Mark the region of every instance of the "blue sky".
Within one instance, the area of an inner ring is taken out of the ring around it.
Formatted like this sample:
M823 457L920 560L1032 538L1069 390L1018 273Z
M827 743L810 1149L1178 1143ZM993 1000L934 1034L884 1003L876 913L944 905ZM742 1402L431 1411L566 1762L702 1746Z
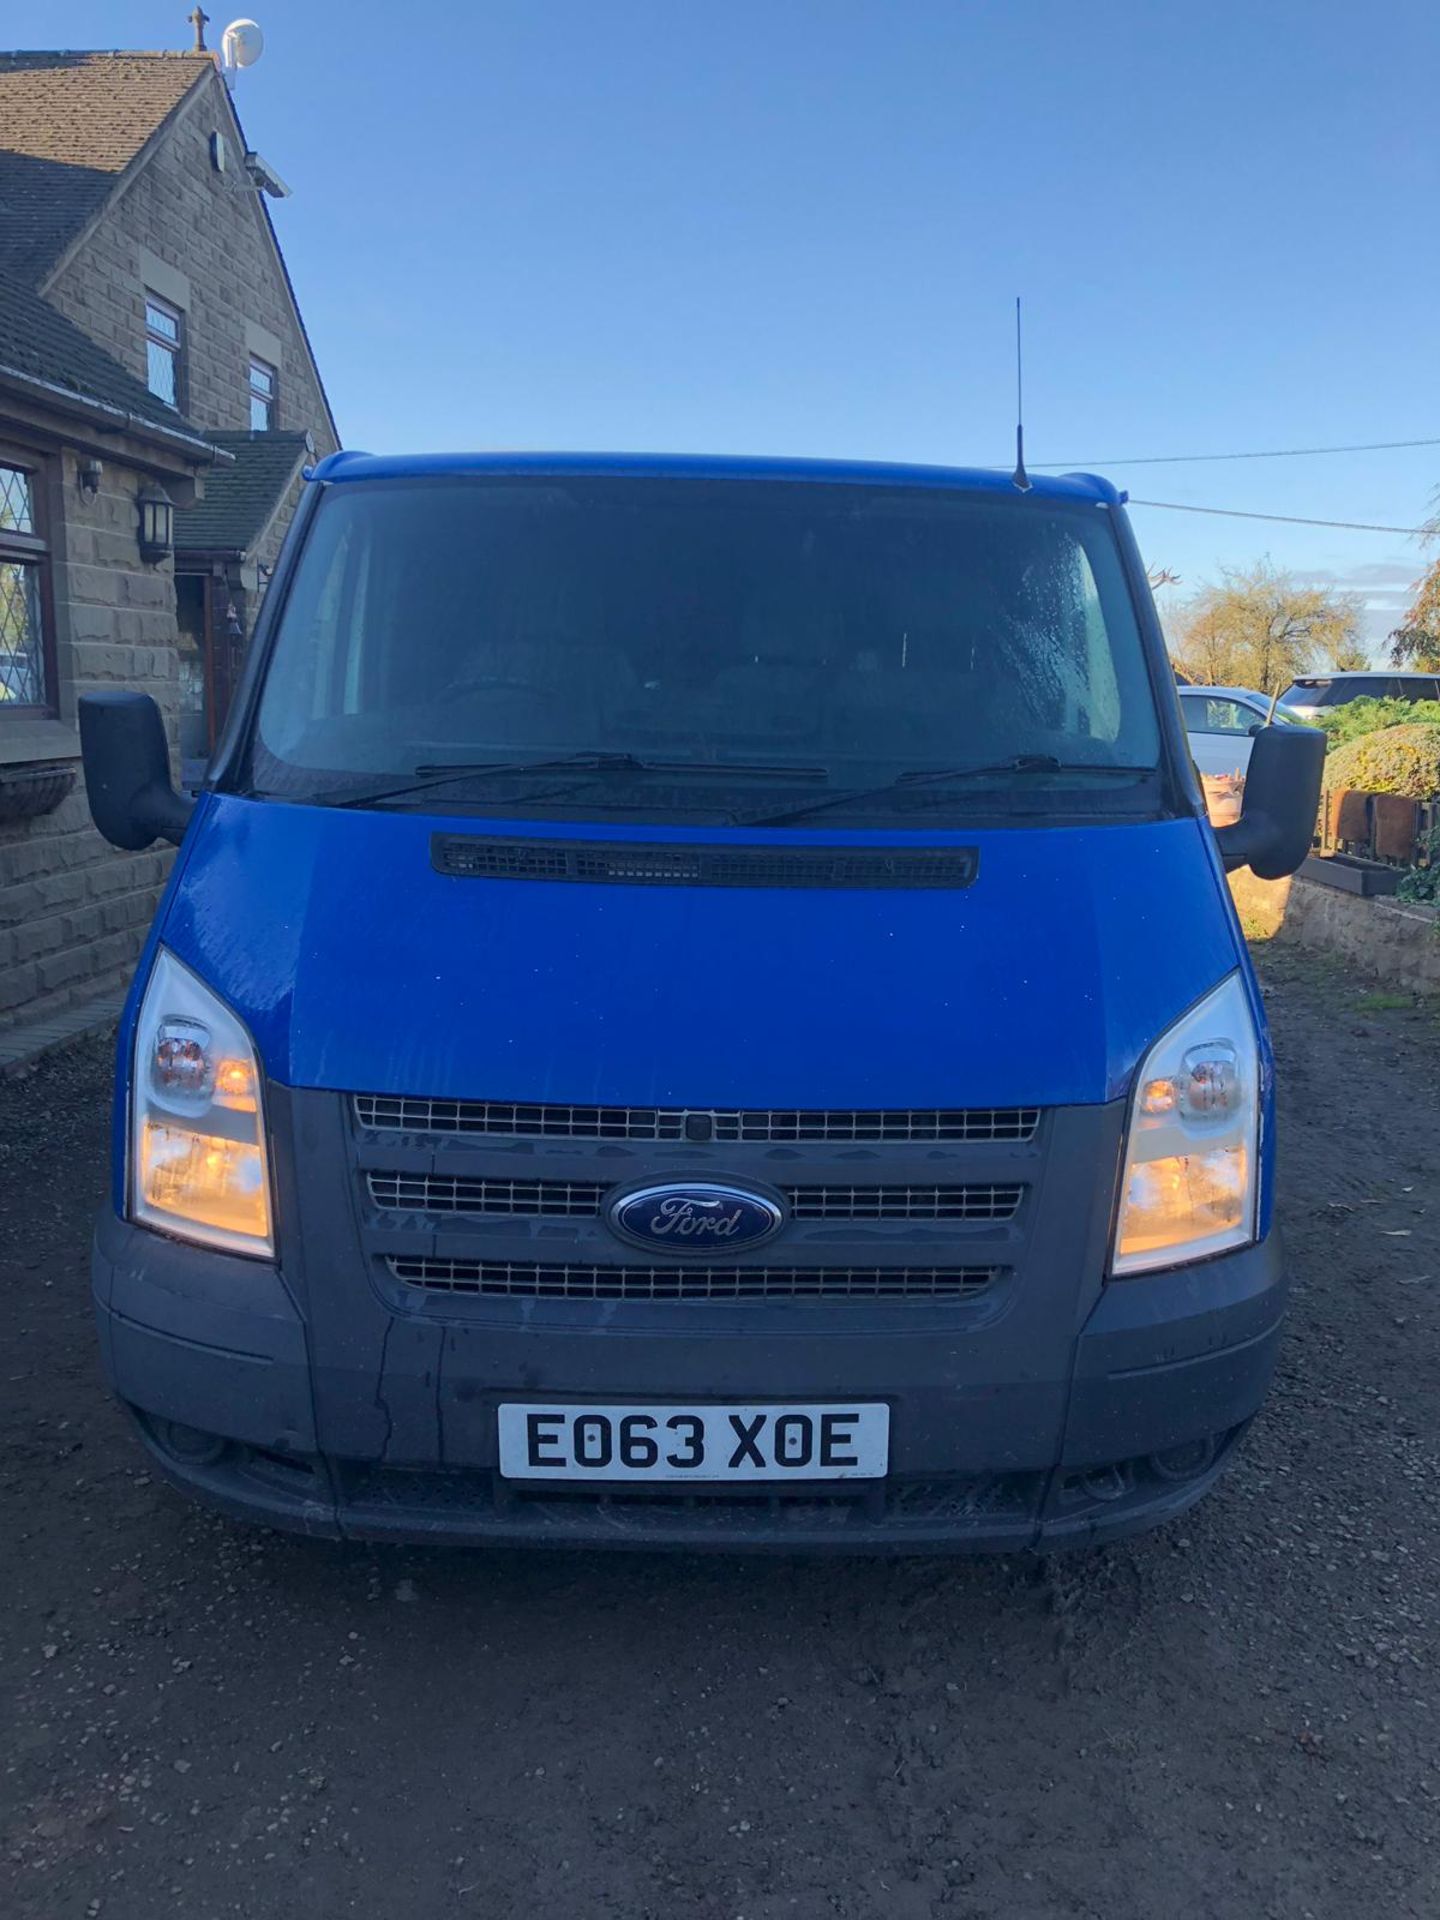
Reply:
M1128 466L1133 456L1440 437L1440 123L1434 110L1440 19L1434 0L1206 0L1008 0L435 0L411 8L365 0L253 3L268 46L236 92L249 137L295 189L274 214L345 440L372 449L503 446L747 451L999 463L1012 447L1012 301L1027 301L1027 444L1032 460L1095 463L1142 498L1412 526L1434 509L1440 450L1204 465ZM1186 585L1257 556L1370 594L1375 632L1387 629L1423 559L1407 539L1134 509L1146 558L1177 569ZM190 41L182 0L10 0L7 39L15 46L182 47Z

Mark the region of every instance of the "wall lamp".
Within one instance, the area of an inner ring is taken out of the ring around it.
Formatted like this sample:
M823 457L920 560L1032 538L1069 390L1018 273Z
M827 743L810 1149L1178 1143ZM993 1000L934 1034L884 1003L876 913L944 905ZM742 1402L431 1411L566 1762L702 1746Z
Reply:
M139 520L139 547L142 558L152 564L157 564L173 552L174 530L174 509L169 497L161 487L150 485L141 490L137 497Z

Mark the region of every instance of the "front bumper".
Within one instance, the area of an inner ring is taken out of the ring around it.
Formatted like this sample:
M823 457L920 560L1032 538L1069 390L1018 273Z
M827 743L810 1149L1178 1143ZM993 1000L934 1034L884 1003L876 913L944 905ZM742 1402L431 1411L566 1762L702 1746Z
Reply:
M320 1399L373 1410L377 1440L364 1451L326 1449L317 1430L317 1372L301 1302L277 1267L185 1246L103 1214L97 1229L93 1276L104 1368L162 1469L175 1483L236 1516L321 1537L425 1542L790 1551L997 1552L1099 1544L1175 1518L1209 1490L1263 1399L1274 1364L1285 1293L1278 1240L1184 1269L1101 1288L1074 1341L1054 1420L1037 1424L1035 1386L1018 1359L1011 1379L976 1384L962 1333L827 1330L803 1339L767 1339L760 1327L700 1341L604 1326L486 1335L479 1328L444 1349L446 1375L431 1385L429 1423L391 1412L383 1376L358 1361L348 1375L326 1356ZM494 1408L502 1398L676 1399L887 1400L892 1408L891 1473L884 1483L709 1491L519 1487L500 1478L494 1461ZM416 1343L408 1406L431 1355L430 1328L396 1317L387 1365L401 1367L407 1341ZM447 1407L464 1444L448 1446Z

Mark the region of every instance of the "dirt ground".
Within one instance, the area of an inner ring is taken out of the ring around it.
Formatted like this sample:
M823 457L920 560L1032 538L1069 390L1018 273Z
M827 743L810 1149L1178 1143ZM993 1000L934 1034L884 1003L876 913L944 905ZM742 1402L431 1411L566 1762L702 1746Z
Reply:
M725 1920L1224 1916L1439 1914L1440 1390L1440 1022L1278 950L1262 959L1283 1073L1282 1206L1296 1291L1279 1381L1241 1460L1209 1502L1176 1528L1097 1555L1041 1563L800 1561L496 1555L340 1549L252 1533L198 1511L157 1481L100 1386L84 1268L91 1210L102 1194L108 1058L92 1047L0 1087L0 1383L0 1911L10 1920L456 1915Z

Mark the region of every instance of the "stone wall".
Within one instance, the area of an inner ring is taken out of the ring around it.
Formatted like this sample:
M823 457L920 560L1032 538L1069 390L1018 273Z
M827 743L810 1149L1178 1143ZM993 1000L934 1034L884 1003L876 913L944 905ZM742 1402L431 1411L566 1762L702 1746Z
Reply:
M274 426L312 431L321 456L337 446L260 198L243 171L241 144L222 81L212 76L189 98L135 179L44 290L46 297L141 380L147 379L143 305L146 286L185 311L187 385L181 409L202 428L249 430L248 370L251 353L264 336L280 350L278 409ZM227 170L219 174L211 163L210 140L216 130L225 136L228 152Z
M0 1030L49 1018L73 1005L119 989L134 964L173 856L169 848L125 856L108 847L91 823L79 781L55 812L28 821L0 822ZM144 477L108 460L95 498L80 493L75 455L66 454L61 471L66 523L56 531L52 564L63 711L72 711L75 694L118 685L152 693L170 720L175 711L177 658L174 589L170 563L149 567L139 559L136 496Z
M1230 876L1231 891L1248 938L1289 942L1334 955L1370 982L1413 993L1440 993L1440 916L1428 908L1409 905L1387 898L1369 898L1299 877L1275 882L1259 881L1246 868Z
M335 449L333 430L262 202L243 169L243 140L222 81L212 74L189 97L126 189L42 290L48 300L143 382L147 375L143 300L148 287L185 314L185 380L181 410L203 429L249 430L249 362L253 352L279 368L276 427L310 430L320 455ZM173 857L169 848L124 856L107 847L90 822L82 784L56 810L35 820L0 822L0 1034L43 1022L119 989L133 966ZM60 718L72 723L78 693L119 685L153 694L166 716L173 743L178 690L174 583L170 563L152 568L139 559L135 497L145 478L121 458L118 445L102 448L103 479L94 499L79 492L76 454L64 453L50 517ZM290 499L256 558L271 566L293 509ZM211 136L225 138L227 165L222 173L212 165ZM74 735L52 757L74 761ZM176 457L181 499L188 484L182 459Z

